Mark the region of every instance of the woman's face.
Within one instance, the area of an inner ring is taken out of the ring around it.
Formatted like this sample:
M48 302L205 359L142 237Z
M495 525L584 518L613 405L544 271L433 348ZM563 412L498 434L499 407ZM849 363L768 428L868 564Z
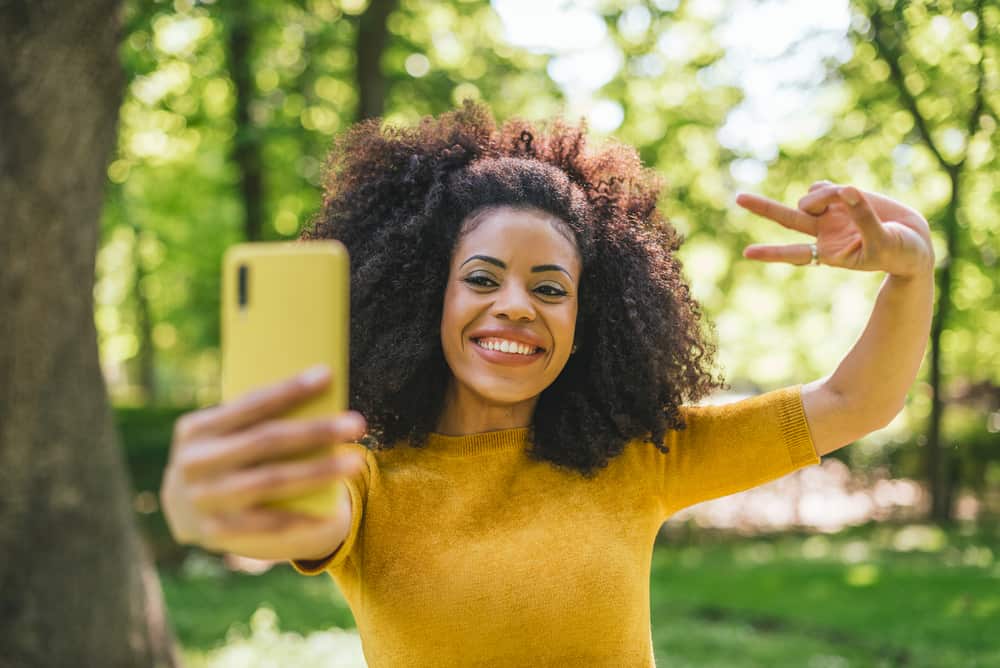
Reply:
M445 358L459 387L490 403L507 404L534 398L555 380L568 360L573 343L578 304L577 293L582 265L570 232L558 218L539 210L499 207L481 214L469 231L461 236L453 253L443 307L441 338Z

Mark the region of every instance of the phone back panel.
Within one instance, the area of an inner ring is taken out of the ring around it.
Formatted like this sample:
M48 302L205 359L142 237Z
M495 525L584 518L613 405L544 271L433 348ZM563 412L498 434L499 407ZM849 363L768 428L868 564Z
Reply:
M324 240L296 242L258 242L234 245L226 251L223 260L221 337L222 341L222 367L221 392L223 403L235 399L251 390L283 381L317 364L327 364L333 377L325 392L273 418L301 418L331 416L347 410L349 382L349 263L347 251L339 241ZM268 503L271 507L326 516L336 508L343 489L341 485L332 484L319 492ZM324 452L318 451L312 458L334 453L335 443Z
M314 400L285 414L291 416L331 415L347 410L349 359L349 264L346 249L337 241L240 243L228 249L224 257L222 339L222 400L227 401L255 388L280 382L318 363L328 364L333 373L330 391ZM246 304L239 304L239 266L246 266L245 284Z

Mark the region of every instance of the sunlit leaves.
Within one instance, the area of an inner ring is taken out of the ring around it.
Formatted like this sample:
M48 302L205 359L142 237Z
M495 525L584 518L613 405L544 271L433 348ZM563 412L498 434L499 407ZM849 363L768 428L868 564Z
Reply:
M386 118L389 124L409 124L428 114L438 114L459 105L463 99L486 99L500 120L515 115L538 118L554 115L559 109L560 93L545 69L550 57L512 46L504 41L505 29L496 11L488 3L474 2L441 3L430 0L403 0L398 10L389 16L388 27L392 38L383 58L384 69L390 82Z
M997 59L1000 43L996 29L979 32L973 2L879 2L881 46L874 41L873 2L858 0L853 3L853 57L837 69L827 85L841 87L844 102L827 110L832 120L828 134L817 141L784 146L783 158L772 165L765 187L777 189L798 177L849 182L884 192L922 211L929 220L939 266L949 263L953 272L952 306L942 340L943 398L953 401L984 381L996 384L1000 378L1000 322L995 315L1000 309L996 249L1000 232L1000 200L996 199L998 163L993 135L1000 93ZM984 414L952 404L946 413L945 439L974 442L985 431ZM930 409L930 389L919 382L912 390L903 420L907 432L923 432ZM953 193L950 170L961 169L958 197L956 258L949 258L942 224ZM899 458L900 471L920 475L923 464L917 452ZM1000 12L990 3L984 3L984 27L1000 22ZM891 57L899 63L899 76L890 67Z

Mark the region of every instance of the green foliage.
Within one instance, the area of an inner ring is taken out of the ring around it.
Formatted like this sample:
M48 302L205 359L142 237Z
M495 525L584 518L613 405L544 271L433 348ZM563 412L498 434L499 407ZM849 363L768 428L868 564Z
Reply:
M426 114L436 115L459 106L464 98L487 100L499 120L515 115L533 118L547 118L559 110L560 93L546 71L549 57L510 47L502 39L504 29L495 11L487 2L438 2L431 0L402 0L399 10L391 15L388 26L392 37L383 61L389 82L386 122L392 124L413 124Z
M219 339L219 258L224 247L239 240L242 218L240 203L232 186L234 172L228 158L237 127L231 117L233 86L227 74L221 27L202 6L178 12L167 5L128 4L126 19L133 32L124 36L120 52L129 80L121 110L118 148L108 171L109 185L103 225L103 243L98 256L95 315L105 368L120 401L134 400L135 366L143 334L138 325L137 306L140 295L148 303L153 323L151 335L157 356L157 371L168 401L189 403L213 397L204 390L219 373L214 349Z
M977 452L995 459L996 429L989 427L989 388L1000 384L1000 281L996 250L1000 245L1000 203L994 187L999 164L994 142L1000 94L994 75L1000 55L1000 9L987 2L853 2L852 57L842 64L832 64L826 99L836 101L828 111L831 125L822 137L786 147L771 166L765 187L790 199L795 195L788 188L824 178L883 192L923 212L931 224L939 268L950 265L953 273L952 305L942 337L943 399L956 403L962 394L970 396L964 410L957 406L943 428L946 443L979 433L994 446ZM923 472L918 443L930 411L930 386L918 381L895 428L879 445L898 452L894 474L920 476ZM980 477L986 461L973 458L961 467L967 481ZM788 311L801 314L795 290L786 290ZM977 386L983 394L976 398L965 389ZM948 248L949 229L954 229L955 244ZM863 449L850 453L863 458Z
M175 543L167 527L159 505L160 486L167 461L175 421L188 408L182 407L143 407L139 408L117 407L114 412L116 425L122 441L128 471L134 496L133 503L140 530L151 550L154 560L160 565L177 563L187 555L188 549Z
M172 407L120 407L115 409L116 424L125 446L125 451L133 488L136 492L149 491L158 494L162 472L165 466L175 422L189 408L176 406Z

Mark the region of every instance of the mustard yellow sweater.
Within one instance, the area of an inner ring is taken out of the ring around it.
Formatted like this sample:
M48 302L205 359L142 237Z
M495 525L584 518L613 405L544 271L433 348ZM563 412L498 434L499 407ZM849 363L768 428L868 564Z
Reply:
M592 480L525 456L527 427L452 437L432 433L424 450L401 445L379 452L352 443L366 454L367 467L348 482L354 512L349 535L339 550L324 562L292 562L302 574L330 573L351 607L369 668L532 667L655 667L651 640L649 578L654 540L663 522L674 512L700 502L751 488L818 461L801 404L801 386L796 385L724 406L683 407L688 429L668 432L669 455L647 442L633 441Z

